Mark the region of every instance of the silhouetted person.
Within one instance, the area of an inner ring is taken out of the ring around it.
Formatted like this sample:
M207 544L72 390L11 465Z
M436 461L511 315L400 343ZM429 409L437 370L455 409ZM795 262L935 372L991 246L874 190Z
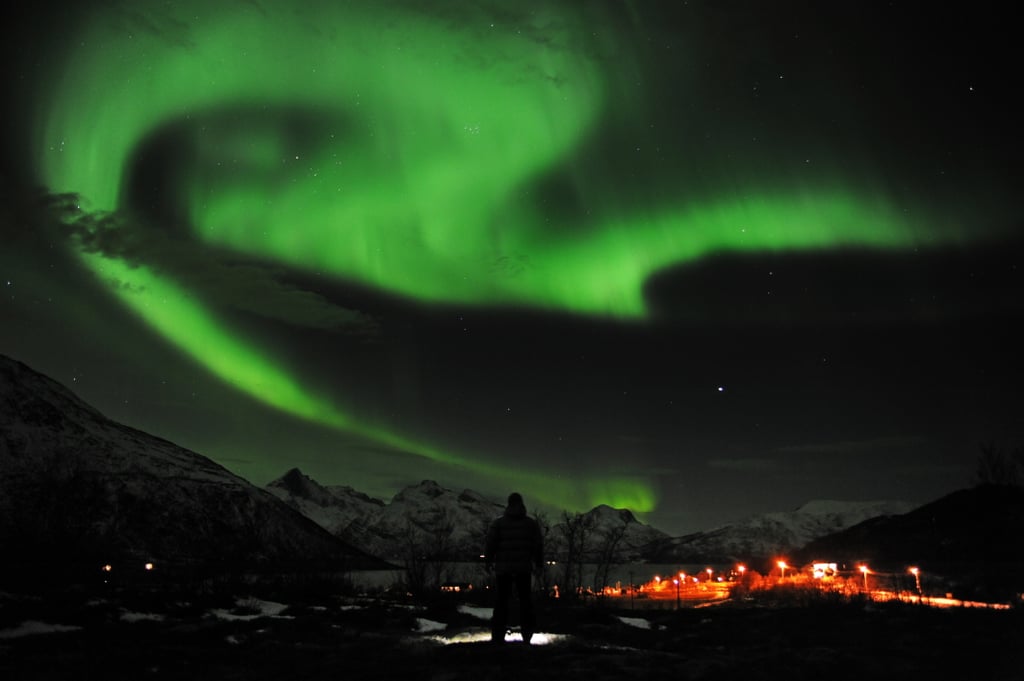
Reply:
M543 563L543 542L539 524L532 518L528 517L522 497L519 493L511 493L508 498L508 503L503 515L491 522L486 539L485 558L487 569L495 572L496 602L491 623L492 642L503 642L508 618L509 602L514 588L517 594L520 606L520 618L523 641L529 643L535 630L535 618L531 593L531 574L534 567L541 568Z

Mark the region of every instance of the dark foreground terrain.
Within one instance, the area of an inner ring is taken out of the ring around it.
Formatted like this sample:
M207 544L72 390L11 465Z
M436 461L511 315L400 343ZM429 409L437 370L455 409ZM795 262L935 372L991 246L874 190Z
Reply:
M0 594L0 678L21 681L36 679L245 679L419 679L439 681L505 679L647 679L775 679L828 681L882 679L1024 679L1024 611L1015 610L941 609L900 603L876 604L860 600L752 601L681 610L632 610L594 605L570 607L554 603L541 606L542 631L553 635L545 645L492 644L478 640L486 630L486 610L454 600L426 605L331 596L268 600L249 597L191 598L121 593L37 598Z

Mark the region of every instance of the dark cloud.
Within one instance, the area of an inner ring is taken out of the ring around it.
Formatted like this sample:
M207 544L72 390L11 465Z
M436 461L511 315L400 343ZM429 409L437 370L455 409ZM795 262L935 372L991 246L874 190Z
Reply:
M193 242L178 239L164 231L147 229L130 218L116 213L91 213L84 210L79 196L71 194L45 196L41 204L57 217L52 223L64 227L64 239L85 251L123 260L133 265L143 265L169 276L182 285L194 291L202 299L217 306L234 309L297 327L370 337L379 332L379 325L370 315L335 304L319 294L282 281L280 270L269 266L226 262L215 252L199 247Z
M780 470L781 466L779 461L766 458L740 458L736 459L711 459L707 463L710 468L737 472L760 473Z
M806 444L780 446L774 449L777 453L808 455L831 455L854 454L900 448L917 448L927 443L927 438L920 436L886 436L877 438Z
M116 31L129 33L133 32L148 33L173 46L190 49L195 47L196 43L189 25L170 13L166 8L158 5L141 7L141 3L133 3L129 6L117 6L115 11L111 13L110 20Z

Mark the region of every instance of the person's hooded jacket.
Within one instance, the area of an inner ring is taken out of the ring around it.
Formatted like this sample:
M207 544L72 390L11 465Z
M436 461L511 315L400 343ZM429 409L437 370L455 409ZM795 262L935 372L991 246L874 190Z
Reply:
M519 494L513 494L502 516L493 521L488 531L485 550L485 559L488 567L493 567L498 574L529 573L533 567L541 567L543 560L543 542L541 532L537 521L527 516L526 508Z

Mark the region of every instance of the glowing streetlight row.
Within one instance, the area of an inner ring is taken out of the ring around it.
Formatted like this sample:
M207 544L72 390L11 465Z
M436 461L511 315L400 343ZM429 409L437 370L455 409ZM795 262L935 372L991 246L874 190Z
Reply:
M665 582L671 581L676 587L678 601L680 597L680 589L686 582L688 575L684 572L679 572L677 576L669 578L664 578ZM855 567L863 576L865 591L869 591L869 585L868 574L874 574L867 564L861 563ZM921 594L920 570L917 566L908 567L908 573L914 576L917 593ZM791 568L787 561L779 559L775 562L780 571L780 581L785 579L787 569ZM739 576L739 581L743 580L747 567L738 563L734 569ZM831 569L830 573L822 570L823 574L837 575L836 564L821 564ZM714 570L709 567L705 569L708 575L707 579L709 583L713 580ZM662 577L655 575L653 582L660 585L663 581ZM695 584L699 583L697 576L689 576ZM723 581L721 576L718 581ZM816 570L819 564L815 564ZM815 577L821 576L815 573Z
M862 573L864 580L864 587L865 591L869 590L868 575L873 573L867 564L859 564L856 569ZM916 588L919 594L921 593L920 574L920 569L916 566L908 567L908 573L914 576ZM785 579L785 570L789 567L785 560L778 560L776 564L780 568L781 578ZM738 568L741 574L745 568L739 566Z
M110 564L104 564L100 569L102 572L109 573L113 571L113 566ZM146 562L143 566L146 571L152 571L155 567L154 563L150 562Z

